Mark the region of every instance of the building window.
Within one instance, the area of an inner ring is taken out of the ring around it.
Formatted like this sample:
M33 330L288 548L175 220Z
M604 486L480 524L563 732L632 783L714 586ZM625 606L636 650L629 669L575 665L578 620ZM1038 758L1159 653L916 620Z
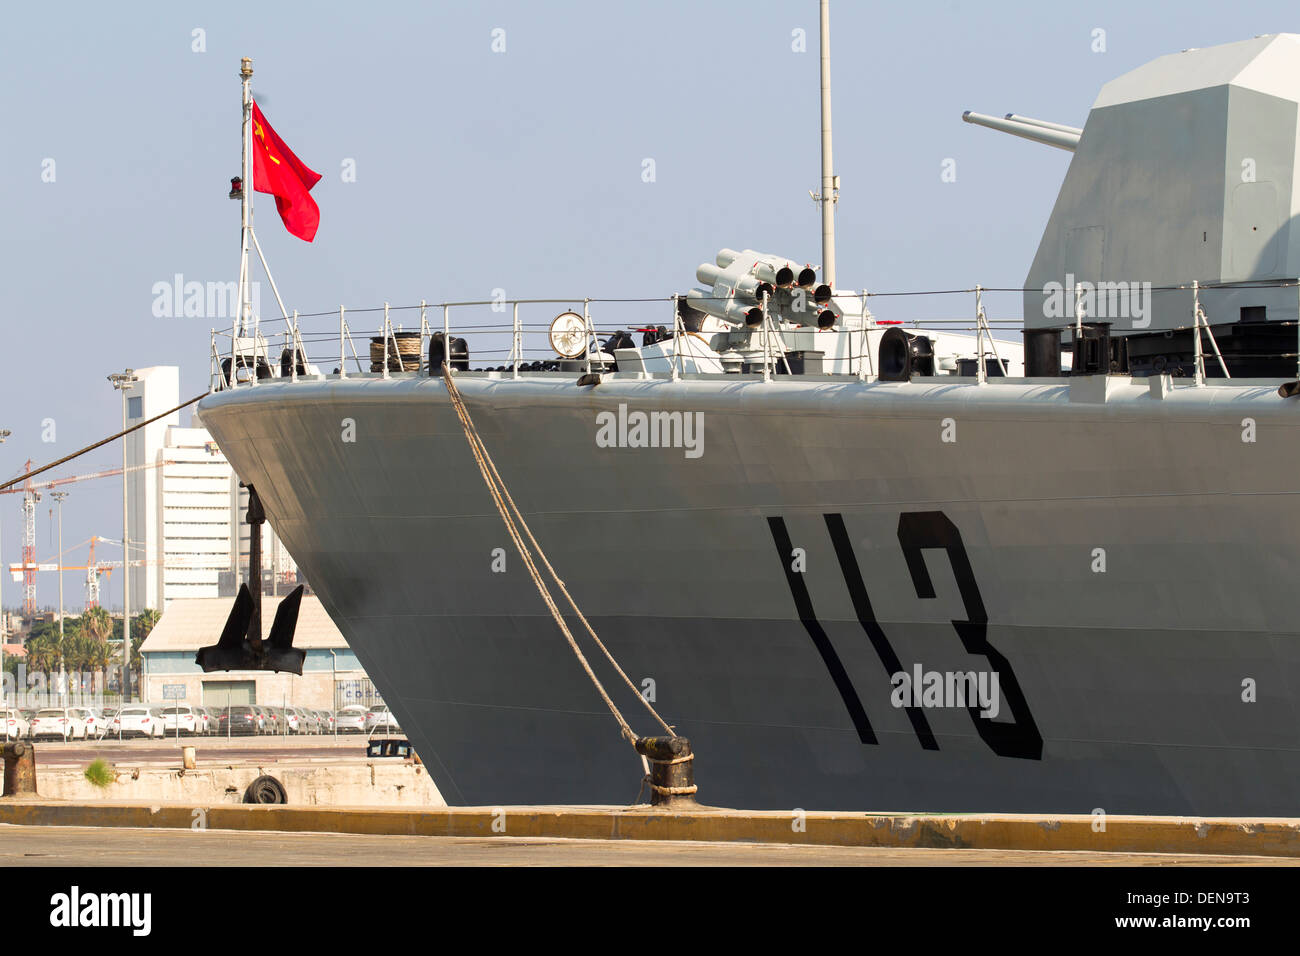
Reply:
M141 418L143 414L142 401L142 397L139 396L135 397L128 397L127 401L128 409L128 417L132 419Z

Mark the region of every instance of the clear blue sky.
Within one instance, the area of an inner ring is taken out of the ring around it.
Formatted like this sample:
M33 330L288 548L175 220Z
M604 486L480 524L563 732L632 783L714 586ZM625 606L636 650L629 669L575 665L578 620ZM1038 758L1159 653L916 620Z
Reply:
M202 282L234 279L238 255L238 207L225 196L239 165L239 57L254 57L254 87L270 121L301 158L320 172L321 231L310 246L284 233L267 198L259 202L258 231L290 309L487 298L498 287L512 297L669 295L694 285L694 267L725 245L820 260L818 216L807 194L819 177L817 3L727 0L644 3L83 3L10 5L0 35L0 275L3 279L0 426L15 433L0 449L0 476L56 458L118 428L121 405L104 376L125 367L177 364L185 398L206 387L209 319L155 318L152 287L177 275ZM961 111L1016 112L1081 126L1101 84L1157 55L1300 28L1295 3L873 3L833 0L832 27L840 285L881 291L1021 283L1069 160L1069 154L960 123ZM73 486L64 507L65 543L120 534L120 486L112 479ZM18 560L20 498L0 495L0 558ZM89 472L121 460L118 446L93 453L59 474ZM38 556L55 553L46 498L38 514ZM81 573L67 573L68 606L82 605ZM56 580L47 574L38 581L41 604L56 602ZM992 308L994 316L1019 315L1012 296ZM941 182L941 163L956 159L957 182ZM807 53L792 51L795 29L807 31ZM56 442L42 442L42 420L56 423ZM120 607L120 576L115 574L107 601ZM641 181L645 158L655 160L655 182ZM1093 53L1095 28L1105 29L1106 51ZM18 603L18 587L6 579L5 604ZM505 53L491 50L497 28L505 31ZM355 161L356 182L340 178L346 160Z

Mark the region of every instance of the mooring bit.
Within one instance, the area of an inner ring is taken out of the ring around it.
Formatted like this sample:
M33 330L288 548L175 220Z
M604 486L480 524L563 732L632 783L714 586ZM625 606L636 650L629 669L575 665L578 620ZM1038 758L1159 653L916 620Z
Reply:
M21 740L5 744L2 751L4 762L3 793L4 797L23 796L36 796L36 770L34 745Z
M188 770L192 770L196 769L196 751L194 746L183 746L182 751L183 769Z
M649 783L651 790L651 805L671 807L692 806L696 804L695 796L697 788L694 782L693 769L694 756L688 739L680 736L665 737L638 737L635 742L635 750L649 762Z

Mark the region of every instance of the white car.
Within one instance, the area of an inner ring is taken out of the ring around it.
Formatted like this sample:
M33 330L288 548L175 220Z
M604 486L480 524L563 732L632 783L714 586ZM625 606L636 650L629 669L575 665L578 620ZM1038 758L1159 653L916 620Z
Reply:
M215 734L216 730L217 720L214 714L204 707L198 707L196 711L198 726L198 733L205 735L210 735Z
M157 709L141 705L127 705L120 710L109 725L107 735L114 737L142 736L148 738L160 738L164 735L162 714Z
M366 721L367 709L360 705L348 705L339 710L337 716L337 729L339 733L364 733L366 729Z
M179 733L192 735L199 732L200 722L192 707L183 704L170 706L162 709L162 716L164 733Z
M85 739L94 739L101 736L106 724L92 708L75 707L70 709L76 711L85 726Z
M38 711L32 722L31 735L33 740L45 737L52 737L66 740L86 738L86 727L77 708L46 708Z
M28 722L19 710L13 708L0 710L0 727L6 740L17 740L28 736L30 727Z
M366 712L365 723L365 730L368 734L380 729L388 732L401 731L396 718L392 714L387 705L383 704L376 704Z

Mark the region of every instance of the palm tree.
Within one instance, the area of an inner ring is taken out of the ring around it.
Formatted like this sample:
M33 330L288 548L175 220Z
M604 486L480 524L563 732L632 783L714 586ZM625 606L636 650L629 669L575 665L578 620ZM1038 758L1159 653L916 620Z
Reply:
M79 632L70 635L65 632L65 636L63 644L62 659L64 666L69 673L69 679L78 682L73 690L80 691L79 683L81 674L85 671L87 657L90 648L98 643L92 639L86 637Z
M86 609L80 620L80 626L98 641L106 642L113 632L114 628L112 619L106 610L100 606Z
M105 684L104 672L111 665L111 654L106 644L96 641L87 642L85 663L86 667L96 672L96 687L102 690Z
M160 614L156 609L150 608L141 612L133 618L131 628L133 640L138 636L142 640L149 634L160 618Z
M26 645L26 656L32 670L36 672L48 672L52 670L58 659L57 639L45 634L29 639Z
M142 643L159 621L161 615L159 611L149 607L133 618L131 628L131 644L129 661L131 665L129 669L133 676L133 684L137 688L141 686L142 678L142 660L139 650Z
M82 632L93 638L93 642L103 646L107 653L107 640L114 635L115 627L115 622L104 608L98 607L87 608L81 617L80 624Z

